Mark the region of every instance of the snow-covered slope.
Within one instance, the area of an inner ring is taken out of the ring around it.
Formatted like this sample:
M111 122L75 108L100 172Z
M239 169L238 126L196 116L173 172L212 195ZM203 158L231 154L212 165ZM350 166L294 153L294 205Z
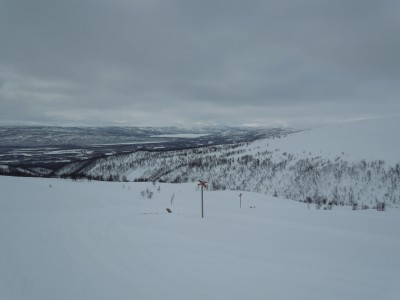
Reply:
M39 299L43 300L84 299L161 299L165 300L208 299L273 299L350 300L400 299L400 259L400 240L398 234L400 223L400 211L395 208L382 213L375 210L352 211L350 207L340 207L330 211L307 208L306 204L243 191L242 208L239 208L239 191L204 192L205 219L200 218L200 193L194 184L113 183L31 178L0 177L0 299L12 300ZM166 213L166 207L172 208L173 214Z
M320 156L333 159L340 157L347 161L368 160L366 161L383 160L390 165L394 165L400 162L400 116L394 118L390 118L366 120L303 131L288 135L284 138L270 140L258 143L263 147L275 148L281 151L299 155L305 157L314 156Z
M395 205L400 202L400 160L399 143L400 118L392 118L349 123L334 127L321 128L287 135L282 137L257 141L251 143L208 147L189 150L162 152L138 152L126 155L110 157L82 163L68 165L56 172L56 176L85 177L103 180L122 181L196 182L200 179L208 180L212 189L217 190L234 189L259 192L301 201L329 203L333 205L351 205L367 207L373 207L380 203Z

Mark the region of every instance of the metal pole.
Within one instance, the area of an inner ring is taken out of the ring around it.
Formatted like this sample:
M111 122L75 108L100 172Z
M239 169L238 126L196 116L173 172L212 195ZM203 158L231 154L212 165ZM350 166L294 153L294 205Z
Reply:
M199 184L197 185L201 186L201 206L202 214L202 218L204 218L204 212L203 197L203 188L206 187L207 187L207 182L202 180L199 180Z
M201 185L201 204L202 214L202 218L204 218L204 214L203 203L203 185Z

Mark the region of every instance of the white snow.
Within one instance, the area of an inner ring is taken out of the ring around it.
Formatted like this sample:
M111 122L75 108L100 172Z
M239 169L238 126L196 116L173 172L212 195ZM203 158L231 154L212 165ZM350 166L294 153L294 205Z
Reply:
M196 138L206 136L210 134L163 134L161 135L154 135L150 136L153 138L157 138L161 137L166 138Z
M146 144L158 143L161 141L152 141L148 140L150 141L146 141L130 142L121 142L111 143L95 144L92 146L105 146L122 145L129 145Z
M301 157L319 156L333 159L340 157L348 161L361 160L383 160L392 165L400 162L400 128L400 116L391 118L373 119L341 124L339 125L308 130L288 135L285 137L266 140L258 142L262 147L268 144L269 148L281 150L279 152L286 152L299 155Z
M48 155L52 155L69 154L74 154L79 153L82 151L78 149L74 149L72 150L57 150L45 152L43 154Z
M390 209L382 213L374 210L353 211L348 207L335 207L332 211L317 210L302 203L242 191L242 208L239 208L239 191L205 192L205 219L200 217L200 192L195 190L197 184L178 184L75 182L52 179L0 177L0 299L175 299L385 299L400 299L400 240L398 232L400 224L400 209ZM154 193L152 199L144 199L140 193L148 188ZM173 214L166 213L166 207L172 208Z

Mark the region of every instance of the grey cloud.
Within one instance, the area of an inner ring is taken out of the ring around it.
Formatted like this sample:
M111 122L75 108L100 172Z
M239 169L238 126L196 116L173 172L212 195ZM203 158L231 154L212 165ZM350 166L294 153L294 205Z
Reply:
M0 100L4 117L21 121L35 119L78 122L89 119L93 122L113 122L124 120L128 125L142 122L187 123L203 122L250 123L255 119L260 123L275 119L289 124L311 119L316 124L330 113L334 119L380 115L399 113L400 45L400 6L397 1L314 0L296 1L182 1L148 1L40 0L3 0L0 11L0 83ZM387 109L375 109L378 101L385 101ZM22 102L25 106L24 113L20 113Z

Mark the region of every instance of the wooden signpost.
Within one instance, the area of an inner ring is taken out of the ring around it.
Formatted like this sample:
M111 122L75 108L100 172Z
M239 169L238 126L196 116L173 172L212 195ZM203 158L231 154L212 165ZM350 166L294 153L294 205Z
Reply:
M198 186L201 186L201 204L202 218L204 218L203 197L203 188L207 188L207 182L203 180L199 180L199 182Z
M240 209L241 207L241 203L242 197L242 193L239 194L240 200Z

